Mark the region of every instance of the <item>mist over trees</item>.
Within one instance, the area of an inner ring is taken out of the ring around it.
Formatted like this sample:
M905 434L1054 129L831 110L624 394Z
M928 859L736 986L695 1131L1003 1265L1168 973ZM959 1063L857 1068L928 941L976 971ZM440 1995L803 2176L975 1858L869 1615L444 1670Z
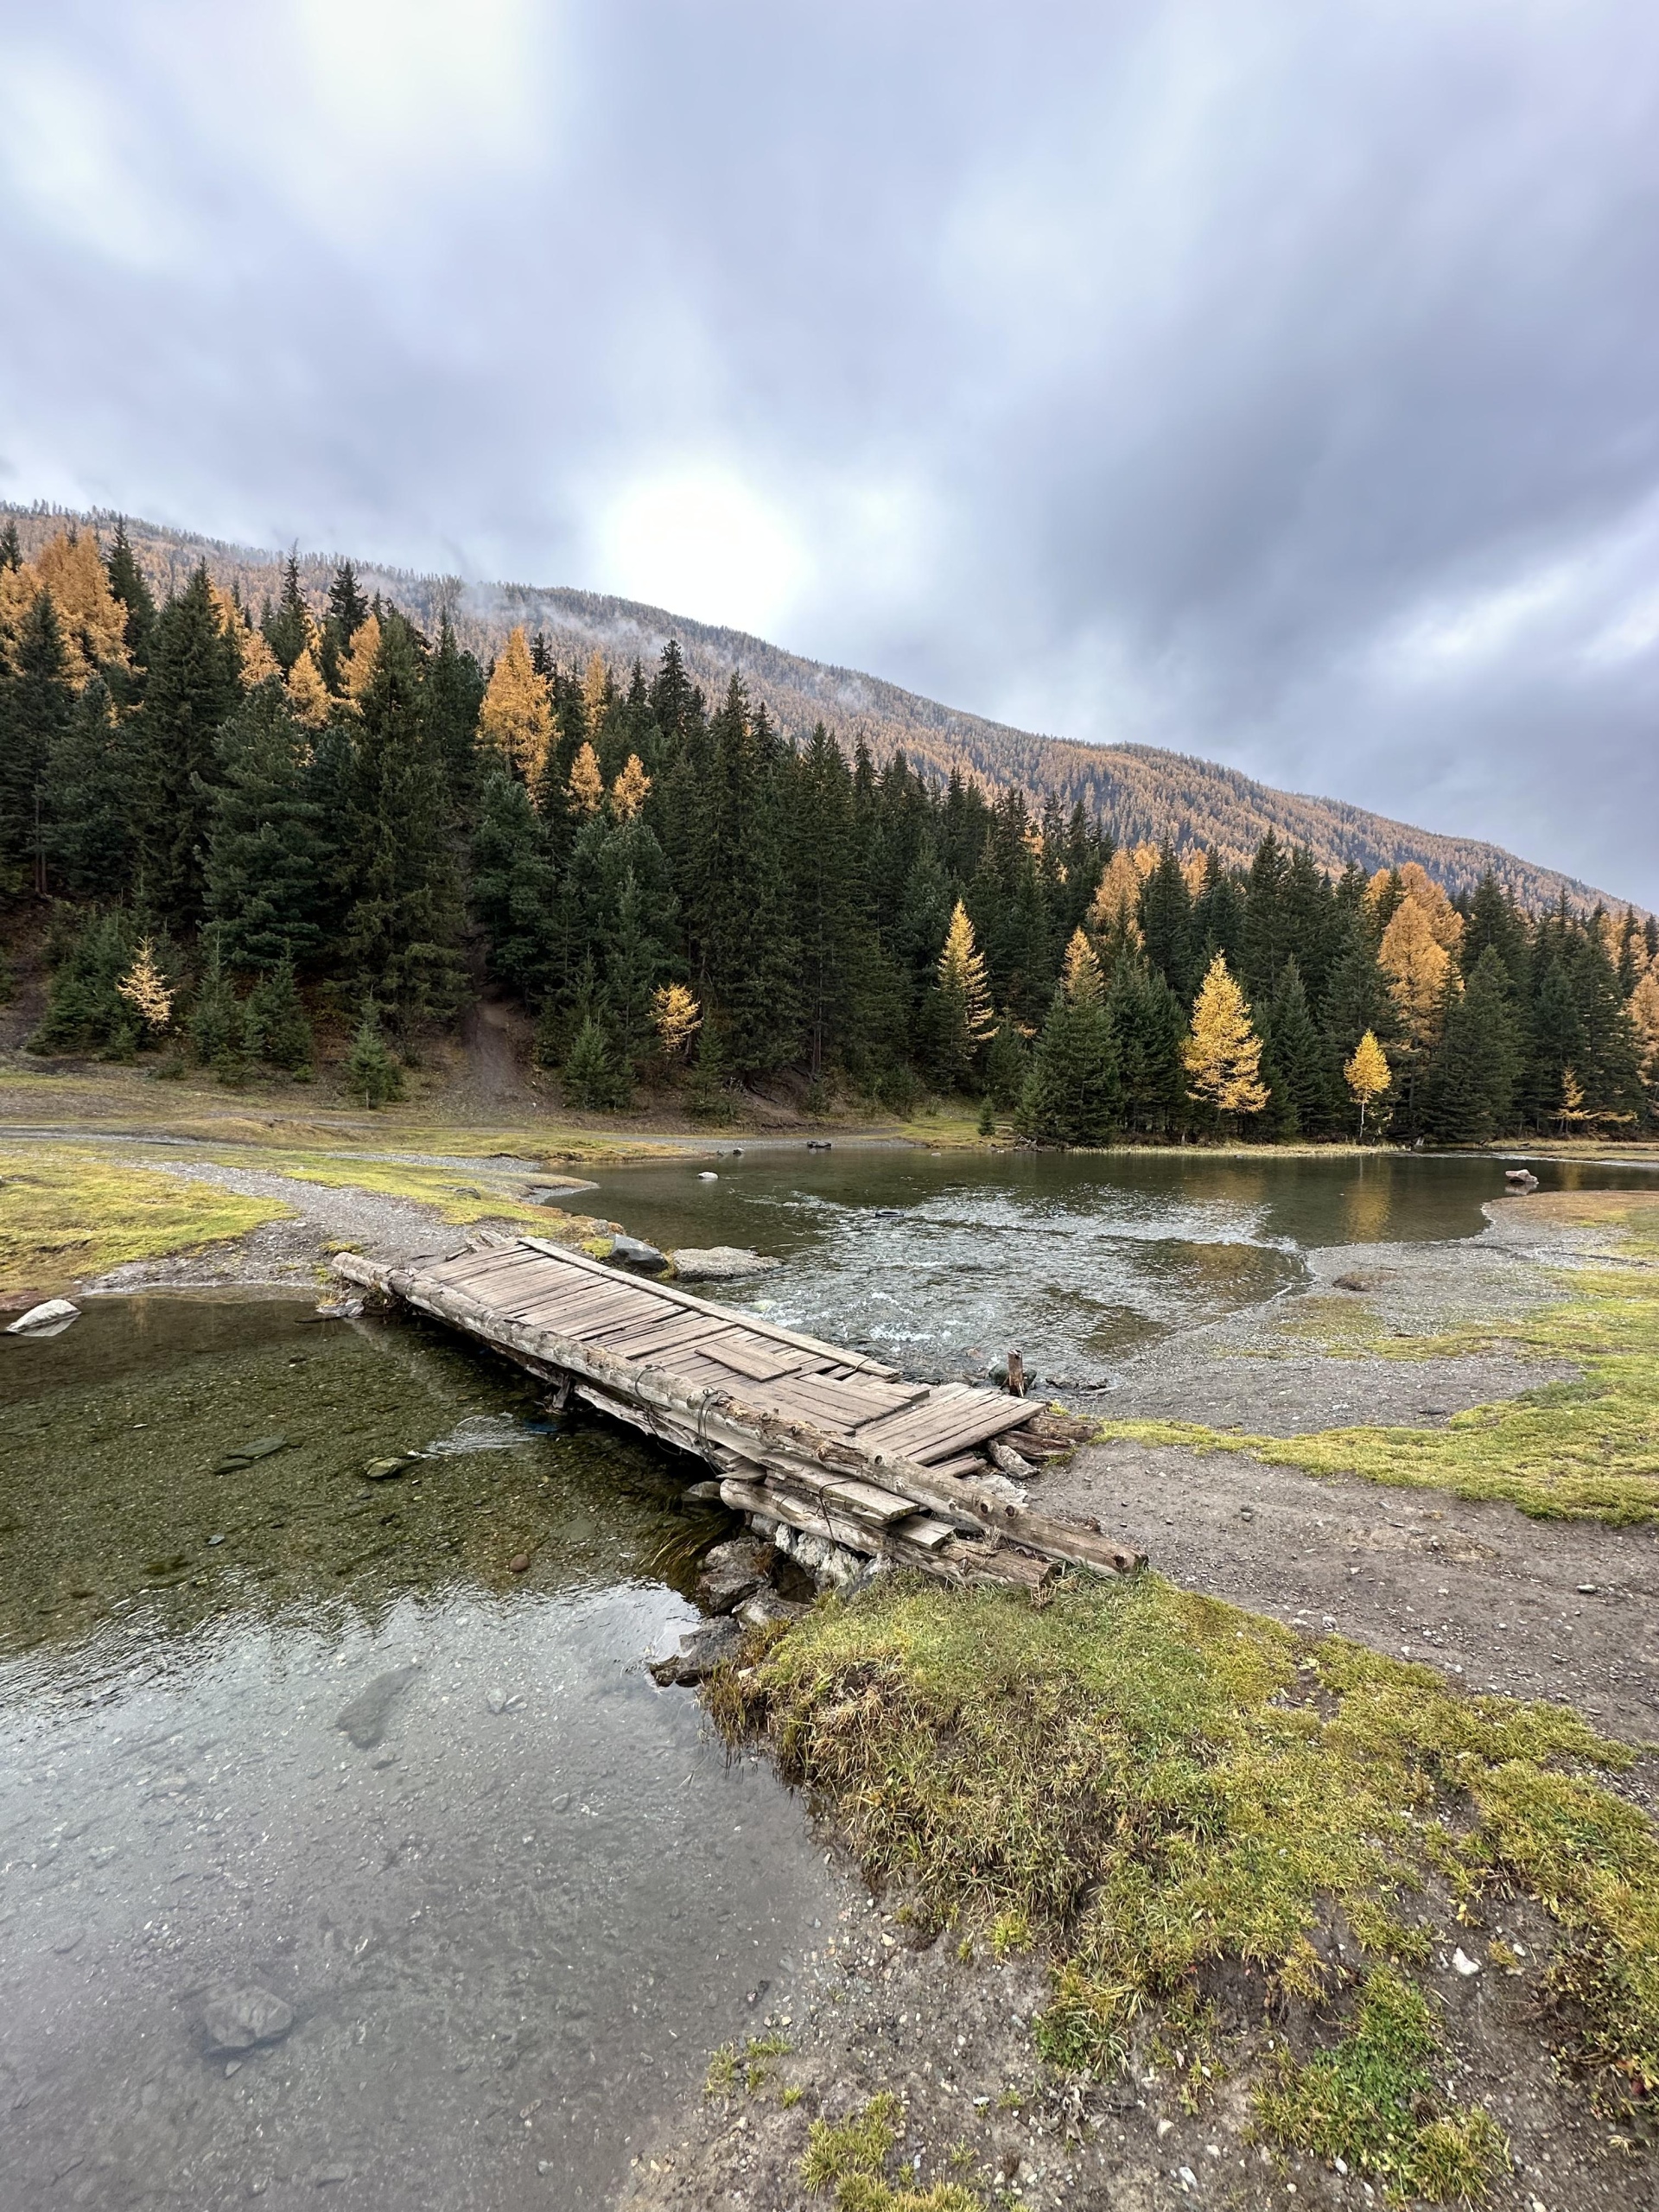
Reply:
M320 1031L352 1045L345 1079L365 1099L397 1096L398 1065L484 989L520 1000L570 1104L614 1108L654 1085L718 1115L744 1082L797 1080L814 1104L842 1092L907 1110L925 1090L968 1096L1037 1141L1172 1141L1224 1132L1287 1140L1370 1133L1465 1143L1516 1130L1637 1131L1659 1113L1659 931L1632 912L1527 912L1491 873L1454 901L1421 867L1334 874L1268 833L1244 868L1190 840L1124 848L1088 810L843 747L823 727L787 734L735 674L707 698L671 641L652 666L560 665L543 639L516 630L486 668L442 618L428 635L341 566L315 605L290 561L276 598L256 612L198 566L159 606L120 528L107 544L66 531L25 563L14 530L0 535L0 892L11 907L49 910L54 973L39 1052L190 1054L232 1081L249 1066L304 1072Z

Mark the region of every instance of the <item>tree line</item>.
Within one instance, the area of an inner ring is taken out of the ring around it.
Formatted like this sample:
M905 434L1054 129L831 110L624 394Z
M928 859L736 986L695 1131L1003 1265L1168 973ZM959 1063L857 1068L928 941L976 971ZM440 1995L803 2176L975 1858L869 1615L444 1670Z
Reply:
M251 1065L307 1072L319 1020L354 1035L346 1079L364 1097L396 1096L400 1065L483 988L512 993L535 1014L535 1051L578 1107L623 1106L640 1084L673 1083L700 1113L724 1115L742 1082L795 1071L815 1104L845 1090L908 1111L926 1090L980 1099L988 1127L1008 1121L1036 1141L1177 1140L1220 1130L1317 1139L1370 1129L1459 1142L1524 1129L1645 1128L1659 1109L1659 931L1633 913L1527 912L1491 874L1455 902L1419 868L1335 876L1266 836L1247 870L1199 850L1124 847L1085 809L919 775L903 755L845 754L821 726L794 741L733 677L711 705L670 641L654 668L564 667L520 629L485 668L440 618L435 639L360 588L348 563L314 610L292 560L258 614L199 569L159 607L124 537L64 531L25 563L13 527L0 537L0 889L10 904L48 903L53 982L35 1050L195 1058L232 1079Z

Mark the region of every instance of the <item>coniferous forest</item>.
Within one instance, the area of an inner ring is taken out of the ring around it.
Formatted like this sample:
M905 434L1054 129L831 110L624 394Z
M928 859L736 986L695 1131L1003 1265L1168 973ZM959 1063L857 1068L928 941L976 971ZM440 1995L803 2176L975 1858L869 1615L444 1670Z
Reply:
M1659 928L1631 912L1526 911L1491 874L1455 901L1419 867L1335 877L1268 836L1244 870L1198 849L1119 846L1108 823L1036 795L921 775L905 759L778 727L734 672L718 698L694 686L672 642L652 667L563 666L518 630L490 665L360 590L349 563L314 608L290 561L276 598L256 610L216 588L204 566L159 606L118 527L108 543L66 530L25 563L13 528L0 537L0 897L49 920L50 992L32 1052L139 1060L162 1072L310 1074L327 1039L346 1090L371 1104L399 1096L406 1069L480 993L512 995L533 1015L536 1055L577 1109L620 1108L660 1093L715 1121L737 1111L745 1084L791 1079L812 1111L843 1098L907 1113L929 1092L978 1103L982 1127L1065 1145L1226 1136L1470 1142L1517 1132L1638 1135L1659 1120Z

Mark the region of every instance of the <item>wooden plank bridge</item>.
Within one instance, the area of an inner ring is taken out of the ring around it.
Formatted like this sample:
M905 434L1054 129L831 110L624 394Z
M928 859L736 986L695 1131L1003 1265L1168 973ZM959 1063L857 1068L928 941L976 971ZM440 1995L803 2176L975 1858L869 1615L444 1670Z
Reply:
M868 1557L885 1556L961 1584L994 1582L1041 1591L1062 1563L1122 1573L1143 1560L1093 1526L1032 1510L1009 1475L1029 1474L1058 1447L1029 1402L980 1386L909 1382L893 1368L533 1236L473 1243L451 1255L389 1266L343 1252L333 1262L336 1274L465 1332L567 1394L702 1459L718 1471L723 1502L763 1525L785 1524Z

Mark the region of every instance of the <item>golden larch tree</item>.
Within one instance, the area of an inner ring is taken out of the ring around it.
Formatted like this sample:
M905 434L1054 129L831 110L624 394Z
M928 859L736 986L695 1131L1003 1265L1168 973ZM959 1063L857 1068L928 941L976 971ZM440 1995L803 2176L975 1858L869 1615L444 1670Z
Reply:
M1141 941L1138 913L1142 879L1132 856L1120 847L1104 869L1087 918L1090 927L1098 934L1113 939L1117 944L1139 946Z
M1217 953L1195 1001L1190 1035L1183 1048L1183 1059L1192 1083L1189 1096L1225 1115L1255 1114L1266 1106L1269 1092L1258 1076L1263 1041L1254 1029L1243 991L1229 972L1224 955Z
M605 795L605 786L596 754L591 743L585 740L574 758L567 785L567 796L572 811L582 817L590 817L598 811Z
M286 690L290 708L296 720L308 729L320 729L327 721L333 702L310 645L306 646L296 658L287 679Z
M1104 996L1105 984L1100 963L1083 929L1075 930L1067 945L1063 964L1063 984L1068 999L1075 1005L1098 1005Z
M632 820L639 812L651 789L651 781L637 755L631 753L611 786L610 803L613 817L620 821Z
M601 734L605 717L615 695L607 665L596 648L592 653L583 677L582 693L585 722L590 739L597 740Z
M1359 1108L1359 1135L1363 1139L1368 1109L1387 1091L1392 1079L1387 1058L1371 1029L1367 1029L1344 1069L1344 1079Z
M360 711L360 702L372 679L378 659L382 631L378 619L372 612L353 633L348 650L340 664L340 678L346 698L354 711Z
M480 711L479 738L518 775L533 783L543 769L552 733L552 715L548 681L534 668L524 626L514 627L494 665Z
M984 957L979 953L970 918L962 900L957 902L937 969L941 991L955 1003L969 1052L987 1036L995 1024Z
M165 1031L171 1020L173 995L156 963L151 939L145 938L139 945L132 966L117 983L118 993L134 1010L143 1027L157 1034Z
M1637 1039L1642 1073L1650 1090L1659 1093L1659 968L1649 966L1639 979L1629 1002L1629 1009Z
M702 1009L696 999L684 984L674 983L657 988L652 998L651 1017L665 1058L683 1058L702 1024Z
M1377 957L1392 999L1402 1021L1409 1049L1420 1052L1427 1050L1438 1034L1446 981L1452 963L1450 952L1438 941L1429 914L1415 898L1408 895L1401 902L1382 936Z
M0 570L0 638L13 646L35 600L43 590L50 594L61 633L67 680L78 690L99 667L127 668L130 663L124 639L125 610L111 594L96 539L91 533L64 531L48 542L33 562L14 570Z

